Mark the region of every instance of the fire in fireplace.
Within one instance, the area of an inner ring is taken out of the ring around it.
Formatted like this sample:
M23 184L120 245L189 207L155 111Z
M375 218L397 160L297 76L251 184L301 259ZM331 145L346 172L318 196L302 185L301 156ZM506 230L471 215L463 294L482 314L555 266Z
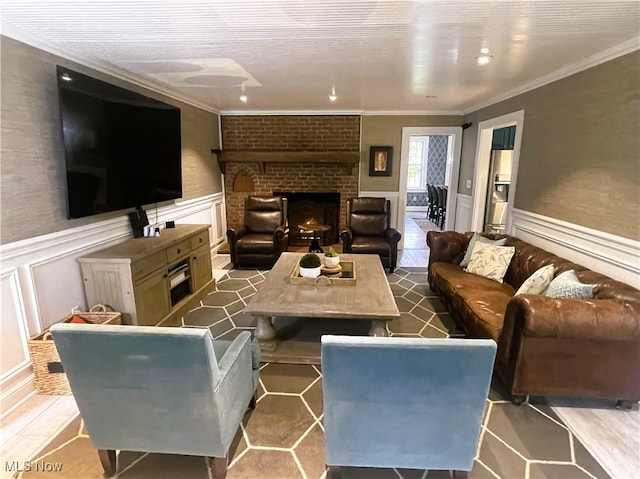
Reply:
M310 245L313 234L309 231L299 227L299 225L318 224L326 225L330 227L329 231L316 233L321 245L332 245L339 242L340 193L336 192L291 192L273 191L274 195L286 197L288 201L289 245Z

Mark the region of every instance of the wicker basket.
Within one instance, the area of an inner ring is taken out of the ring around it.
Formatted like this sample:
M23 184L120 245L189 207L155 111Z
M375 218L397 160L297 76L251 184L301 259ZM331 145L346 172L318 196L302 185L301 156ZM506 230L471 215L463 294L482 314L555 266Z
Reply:
M59 356L50 333L48 329L38 335L31 338L27 341L35 378L35 385L39 394L52 395L70 395L71 391L66 376L63 371ZM88 323L97 324L121 324L121 313L110 311L104 305L96 305L88 312L79 312L68 316L61 322L71 322L74 316L78 316Z

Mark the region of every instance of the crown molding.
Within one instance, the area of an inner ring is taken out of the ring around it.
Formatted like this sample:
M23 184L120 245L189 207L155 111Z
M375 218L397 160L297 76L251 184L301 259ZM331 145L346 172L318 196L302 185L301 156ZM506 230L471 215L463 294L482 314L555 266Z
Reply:
M432 110L392 110L388 111L382 110L367 110L362 113L364 117L365 116L435 116L461 116L464 114L462 111Z
M13 39L62 58L96 70L114 77L163 95L206 111L219 115L221 113L210 106L187 97L165 87L159 83L153 82L137 75L132 74L113 65L95 58L85 57L71 54L60 45L54 42L48 41L27 32L4 21L1 21L1 33L2 35Z
M363 115L363 110L225 110L220 112L220 115L225 116L272 116L295 115L306 116L319 115Z
M625 42L595 54L583 60L559 69L549 74L528 82L521 86L482 102L465 108L464 113L465 115L535 89L562 79L635 51L640 50L640 35Z

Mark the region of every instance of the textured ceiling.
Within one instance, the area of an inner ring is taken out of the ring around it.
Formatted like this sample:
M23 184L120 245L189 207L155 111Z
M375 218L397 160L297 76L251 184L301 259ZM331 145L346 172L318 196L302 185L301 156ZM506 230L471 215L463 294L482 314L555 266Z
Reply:
M640 1L524 0L379 1L231 0L94 0L1 0L3 34L101 69L147 83L218 111L366 111L466 112L610 57L640 48ZM488 48L493 61L483 66L476 62L482 48ZM328 100L333 89L338 99L333 103ZM243 93L249 98L245 104L239 100Z

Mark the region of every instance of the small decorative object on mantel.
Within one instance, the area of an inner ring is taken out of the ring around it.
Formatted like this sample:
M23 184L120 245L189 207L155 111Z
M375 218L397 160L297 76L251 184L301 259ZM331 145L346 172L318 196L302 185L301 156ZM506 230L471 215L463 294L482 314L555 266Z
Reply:
M326 269L331 269L335 268L336 270L339 266L340 260L338 253L330 246L325 253L324 261L324 265Z
M300 276L308 278L317 278L321 273L321 261L317 254L311 253L307 253L301 258L299 263L300 269Z
M370 155L369 176L391 176L393 146L370 146Z

